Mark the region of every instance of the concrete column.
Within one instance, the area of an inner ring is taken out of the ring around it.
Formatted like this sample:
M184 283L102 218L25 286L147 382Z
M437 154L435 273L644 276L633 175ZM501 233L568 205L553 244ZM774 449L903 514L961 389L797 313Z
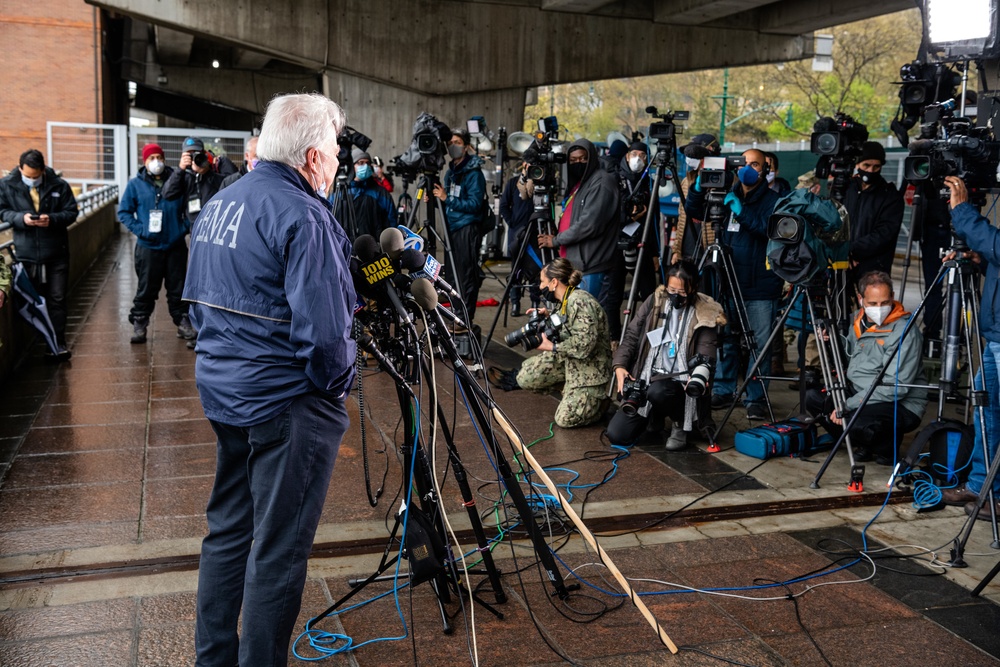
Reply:
M505 125L509 133L521 130L526 90L522 87L453 95L430 95L417 93L347 74L330 71L323 76L325 93L346 110L349 125L373 139L371 151L387 160L403 152L411 143L413 123L420 112L426 111L452 127L465 126L466 120L475 115L484 116L491 131Z

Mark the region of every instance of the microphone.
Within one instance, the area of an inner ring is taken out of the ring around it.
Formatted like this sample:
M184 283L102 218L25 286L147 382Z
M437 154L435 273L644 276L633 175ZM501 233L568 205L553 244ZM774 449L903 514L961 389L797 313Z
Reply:
M413 249L403 250L400 260L403 267L415 278L426 278L436 287L445 292L454 299L462 299L456 290L439 276L441 269L441 265L434 257Z
M403 377L396 369L392 363L377 347L372 336L366 332L362 331L356 335L352 336L361 348L375 359L379 365L400 387L404 388L412 395L407 382Z
M379 238L379 244L391 260L398 260L404 249L404 238L402 233L396 227L389 227L382 231Z
M383 302L387 299L401 319L409 325L413 323L411 314L404 308L394 287L388 284L398 272L393 263L385 253L380 252L379 245L371 235L365 234L357 237L354 243L354 250L359 259L358 272L353 274L356 288L363 293L370 295L378 301ZM352 274L355 269L352 263Z
M404 225L397 226L397 228L404 237L404 249L414 249L420 251L422 251L424 240L420 235Z
M411 292L417 305L427 312L434 312L438 305L438 299L436 291L430 281L425 278L416 278L411 285Z

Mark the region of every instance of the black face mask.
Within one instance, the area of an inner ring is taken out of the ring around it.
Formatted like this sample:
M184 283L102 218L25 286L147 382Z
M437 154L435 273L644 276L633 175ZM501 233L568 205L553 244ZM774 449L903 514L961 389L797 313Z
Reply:
M687 295L684 295L672 293L668 293L668 299L674 309L679 310L687 307L688 299Z
M573 163L567 165L568 181L570 185L575 185L581 181L586 171L587 163Z
M858 170L857 174L862 183L869 185L878 185L884 182L884 179L880 173L876 172L870 172L862 170Z

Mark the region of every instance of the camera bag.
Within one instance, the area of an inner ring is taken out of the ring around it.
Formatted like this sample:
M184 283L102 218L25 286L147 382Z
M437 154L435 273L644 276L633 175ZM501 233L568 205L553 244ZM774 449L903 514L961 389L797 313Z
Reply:
M818 435L816 423L806 423L795 418L787 420L758 426L737 433L735 437L735 449L742 454L763 460L777 456L805 456L830 447L833 443L833 439L829 434Z

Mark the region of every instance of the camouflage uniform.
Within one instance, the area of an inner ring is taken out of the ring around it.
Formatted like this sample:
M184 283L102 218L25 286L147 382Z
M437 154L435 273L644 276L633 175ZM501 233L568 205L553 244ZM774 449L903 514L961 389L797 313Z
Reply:
M573 289L565 299L565 322L561 329L555 352L545 351L526 360L517 375L519 387L536 391L543 391L564 382L563 397L555 413L555 422L559 427L568 428L587 425L601 418L600 409L611 373L611 355L608 323L603 309L593 296L581 289Z

